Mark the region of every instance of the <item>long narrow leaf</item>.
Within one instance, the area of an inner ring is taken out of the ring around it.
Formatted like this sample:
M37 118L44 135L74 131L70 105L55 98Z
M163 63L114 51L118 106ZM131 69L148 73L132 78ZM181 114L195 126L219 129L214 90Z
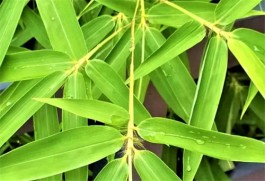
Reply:
M15 31L22 12L22 11L28 0L15 0L11 1L7 0L4 0L1 5L0 8L0 42L3 42L1 43L0 44L0 67L2 63L5 55L7 51Z
M0 180L33 180L49 176L83 166L96 161L118 151L123 146L123 137L116 129L104 126L92 126L88 127L83 127L69 130L28 144L4 155L0 156ZM14 174L13 170L17 172Z
M39 78L44 77L56 71L62 71L71 68L74 64L66 54L59 52L48 50L40 50L38 51L28 51L7 55L3 64L0 70L0 81L5 82L24 80Z
M174 58L186 50L190 48L202 40L205 35L205 28L201 25L195 22L189 22L181 27L172 34L163 45L148 58L147 59L144 63L135 70L135 79L137 79L146 75L162 65L170 60ZM128 79L127 82L128 84Z
M258 162L265 163L264 151L265 149L265 143L254 139L240 136L232 135L227 134L214 131L210 131L195 127L173 120L162 118L152 118L145 120L137 127L137 131L140 136L144 139L150 142L162 144L171 145L184 148L191 151L198 152L202 154L220 159L236 161L249 162Z
M80 27L77 21L75 14L74 8L71 0L63 0L65 1L57 0L37 0L38 9L45 26L49 39L54 50L60 51L65 53L69 55L73 60L77 60L84 56L87 52L86 44Z

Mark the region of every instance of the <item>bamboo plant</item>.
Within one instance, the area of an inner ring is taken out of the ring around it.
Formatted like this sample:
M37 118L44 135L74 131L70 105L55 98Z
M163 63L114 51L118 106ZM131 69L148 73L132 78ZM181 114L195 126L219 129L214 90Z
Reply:
M241 19L265 14L261 11L253 10L262 0L221 0L217 5L206 0L80 0L3 0L0 7L0 82L13 82L10 86L0 94L0 180L87 180L89 175L94 174L87 168L90 164L107 157L107 163L94 180L135 181L134 167L142 180L174 181L179 180L189 181L210 178L210 172L223 176L222 180L228 179L219 163L227 164L232 161L265 163L265 143L256 139L232 134L233 121L241 117L235 118L235 107L243 118L250 109L253 114L247 120L253 120L255 116L261 121L260 128L264 136L264 119L261 115L265 96L265 37L263 33L248 28L234 28L232 24ZM228 55L229 51L235 56L251 83L242 107L233 100L240 95L240 87L232 76L230 84L226 84ZM152 116L143 104L148 86L151 81L174 116L165 118ZM196 84L191 75L187 57L183 55L202 40L206 42L202 55L199 76ZM34 140L28 140L25 145L10 150L10 141L14 135L32 116L34 125ZM164 145L162 158L143 147L143 141ZM182 163L177 165L176 152L177 148L183 150ZM63 96L57 95L58 91L63 92ZM184 170L181 174L176 170ZM210 156L215 161L211 163ZM209 164L213 164L209 171Z

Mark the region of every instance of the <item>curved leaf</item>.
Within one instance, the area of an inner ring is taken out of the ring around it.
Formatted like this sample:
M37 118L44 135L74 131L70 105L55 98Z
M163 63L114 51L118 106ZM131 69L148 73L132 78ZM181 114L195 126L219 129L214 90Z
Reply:
M134 160L134 165L139 175L143 181L151 181L149 180L156 181L181 181L181 180L165 163L157 156L153 153L149 151L145 150L140 150L142 151L135 151Z
M187 125L183 123L173 120L162 118L151 118L141 122L136 129L139 135L144 139L150 142L155 143L177 146L192 151L197 152L202 154L220 159L236 161L249 162L260 162L265 163L265 156L264 158L265 150L265 143L254 139L240 136L232 135L227 134L214 131L210 131L195 127Z
M116 129L105 126L90 126L88 127L82 127L65 131L49 137L36 141L30 143L6 154L0 156L0 180L33 180L53 175L89 164L105 157L110 154L114 153L122 147L124 138ZM13 170L16 170L16 174L14 174Z
M110 179L114 181L126 181L129 173L128 170L128 166L125 159L121 158L123 159L117 159L110 162L103 168L97 176L94 181L109 181Z

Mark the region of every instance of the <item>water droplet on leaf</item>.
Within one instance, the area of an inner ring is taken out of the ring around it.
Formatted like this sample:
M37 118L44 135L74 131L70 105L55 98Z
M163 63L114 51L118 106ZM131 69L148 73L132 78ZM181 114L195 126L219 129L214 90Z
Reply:
M205 143L205 141L203 140L196 140L196 143L201 145Z
M6 105L6 106L10 106L11 104L11 102L7 102Z
M186 171L190 172L191 170L191 166L189 164L186 169Z

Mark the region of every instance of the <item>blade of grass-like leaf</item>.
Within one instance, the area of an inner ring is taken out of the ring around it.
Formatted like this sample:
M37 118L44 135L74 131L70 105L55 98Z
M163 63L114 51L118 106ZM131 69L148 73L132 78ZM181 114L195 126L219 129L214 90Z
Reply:
M122 135L116 129L105 126L91 126L87 127L82 127L65 131L49 137L28 144L12 151L0 157L0 172L1 170L0 180L33 180L49 176L83 166L96 161L118 151L122 147L124 139ZM12 171L16 169L16 174Z
M39 15L37 14L32 10L28 7L26 7L23 12L22 15L23 22L29 30L31 33L41 45L45 48L50 49L51 47L47 33L45 29L45 27Z
M18 26L16 31L10 44L10 46L14 46L19 47L21 46L27 42L31 39L33 38L33 36L30 31L30 28L25 27L21 28L19 27L21 26Z
M151 118L141 122L136 129L139 135L144 139L150 142L155 143L177 146L191 151L198 152L202 154L220 159L237 161L248 162L258 162L265 163L265 159L264 155L265 151L265 143L254 139L240 136L232 135L227 134L214 131L210 131L192 126L173 120L162 118Z
M251 82L249 88L247 98L242 110L240 118L242 119L242 117L243 117L245 113L252 101L255 97L257 95L258 91L254 84L252 83L254 82Z
M129 173L128 170L128 166L126 162L126 159L122 158L121 159L117 159L110 162L103 168L97 176L94 181L109 181L110 179L114 181L126 181Z
M178 10L174 8L163 3L159 3L159 4L152 6L149 10L147 16L148 21L149 21L153 24L161 24L169 26L178 27L179 27L188 22L193 20L189 16ZM210 22L214 22L214 12L216 5L212 3L206 2L201 2L179 1L175 1L174 3L192 13Z
M123 108L111 103L96 100L72 99L74 100L68 99L54 99L44 98L40 98L35 100L52 105L63 109L77 115L85 118L94 119L104 123L107 124L119 126L126 124L129 118L128 112ZM71 123L74 124L78 124L76 123Z
M84 56L87 52L86 44L80 27L76 18L74 8L71 0L63 0L65 1L57 0L36 0L40 14L46 28L47 33L52 46L54 50L60 51L65 53L69 55L73 60L77 60Z
M253 0L249 1L241 0L234 1L226 0L222 0L217 6L215 10L215 12L216 24L227 25L231 23L237 19L242 17L256 6L262 1L260 0Z
M38 51L28 51L7 55L3 64L0 70L0 81L5 82L17 81L22 80L33 79L43 77L48 75L56 71L62 71L71 68L74 64L66 54L59 52L48 50L40 50Z
M206 51L203 57L202 64L199 77L196 91L190 116L189 123L190 125L208 130L212 128L220 99L222 92L226 74L228 58L228 49L225 41L220 37L212 37L207 45ZM186 150L185 151L183 156L184 160L184 170L183 174L184 180L191 181L194 179L196 173L203 155Z
M134 165L139 175L143 181L147 181L151 180L156 181L163 181L161 180L170 181L181 181L181 180L165 163L157 156L153 153L149 151L145 150L140 150L142 151L135 151L134 160Z
M136 7L136 0L110 0L112 1L108 0L95 0L98 2L110 8L119 12L121 12L131 17L133 16L135 7Z
M83 76L80 72L75 72L69 76L68 77L66 82L64 85L64 89L63 96L64 98L68 98L69 100L74 99L85 99L86 95L86 91L85 84ZM62 113L62 131L66 131L66 130L88 125L88 122L86 118L78 116L78 115L72 113L65 110L63 110ZM87 166L86 166L65 172L65 180L68 181L75 180L86 181L88 178L88 170ZM89 108L86 110L82 110L85 112L90 112ZM73 109L73 104L69 106ZM79 108L80 110L80 106L79 104Z
M93 60L89 61L86 67L86 72L88 76L92 79L95 84L101 91L106 97L114 103L128 110L129 101L128 103L129 90L124 83L117 73L106 63L102 61L98 60ZM145 108L139 101L139 100L135 98L134 102L135 108L135 116L135 123L138 124L143 120L150 117L149 113Z
M1 93L0 98L1 102L0 103L0 119L15 105L18 101L26 95L26 93L30 91L37 83L41 81L41 79L32 79L34 80L29 80L25 81L17 82L12 83L10 86Z
M84 35L88 51L89 50L90 50L94 47L101 41L102 41L105 36L114 28L115 22L112 16L104 15L103 15L92 20L82 26L81 28Z
M192 106L192 102L195 94L196 86L190 74L183 63L177 56L174 59L166 63L149 74L152 82L162 97L175 113L187 122L188 122L189 117ZM146 35L147 44L150 48L150 49L154 51L158 49L165 41L165 39L161 33L157 30L151 28L147 30ZM185 84L182 83L185 82Z
M189 22L184 25L174 32L161 47L145 60L145 62L135 70L135 80L148 74L165 63L174 58L183 52L196 44L202 40L205 35L205 28L201 25L196 22ZM125 82L128 83L128 80Z
M0 42L3 42L1 43L0 44L0 67L2 63L5 55L7 51L11 41L14 34L19 20L23 9L26 4L29 1L27 0L15 0L11 1L7 0L3 0L1 5L0 8Z
M7 112L0 118L0 146L1 146L21 127L39 108L44 104L39 102L32 100L32 98L41 97L49 97L51 96L60 88L64 81L67 75L63 72L56 72L46 77L36 84L22 97L13 105L13 104L11 101L9 105L6 106L12 105L12 108Z
M59 132L60 130L59 122L56 108L45 104L33 115L34 133L35 140L45 138ZM50 181L48 180L57 181L61 181L62 179L62 174L58 174L53 176L41 179L38 181Z
M237 59L254 84L259 91L265 99L265 78L264 80L265 74L265 65L253 51L246 44L241 41L235 39L229 38L228 41L228 46L231 51Z

